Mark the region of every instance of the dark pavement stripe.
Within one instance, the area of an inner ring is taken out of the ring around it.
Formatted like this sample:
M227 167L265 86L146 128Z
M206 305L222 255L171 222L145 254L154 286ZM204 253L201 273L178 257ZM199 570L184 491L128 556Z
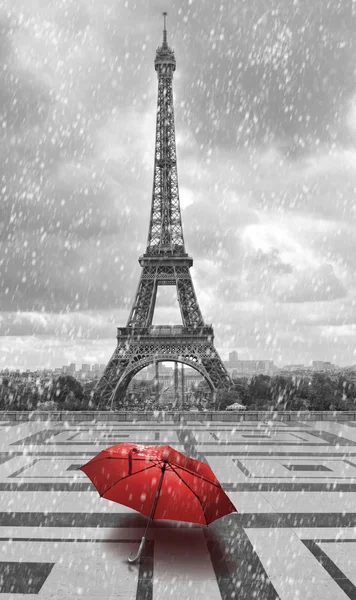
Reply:
M0 562L0 594L38 594L49 575L55 563L29 562Z
M225 492L245 492L249 491L270 492L332 492L336 493L343 492L356 492L356 483L311 483L307 482L293 483L285 483L271 482L255 483L245 482L236 484L234 483L228 483L220 482ZM23 491L44 492L58 491L65 492L78 492L95 491L94 485L90 482L58 482L14 482L0 482L0 491L8 491L19 492Z
M315 557L321 565L343 591L350 600L356 600L356 587L336 565L332 560L318 545L314 540L301 540L308 549Z
M266 600L278 600L279 597L248 537L236 513L215 522L205 530L205 534L210 555L221 594L222 600L229 600L235 597L241 600L251 600L251 598L260 598Z
M140 528L146 526L147 520L143 515L132 513L85 513L67 512L63 513L27 512L9 512L0 512L0 526L37 527L76 527L81 528L85 527L134 528ZM249 528L294 528L298 527L317 528L356 527L356 513L236 513L234 517L234 526ZM168 522L157 520L150 526L154 529L170 528L202 528L198 525L178 522ZM222 523L229 517L225 518L215 523Z
M222 600L229 600L236 597L240 600L251 600L251 598L260 598L266 600L276 600L280 599L267 575L267 574L244 529L250 521L242 519L245 515L233 513L212 523L204 532L218 584ZM192 431L188 428L183 431L188 453L195 458L208 463L200 445L199 453L196 449L197 442Z

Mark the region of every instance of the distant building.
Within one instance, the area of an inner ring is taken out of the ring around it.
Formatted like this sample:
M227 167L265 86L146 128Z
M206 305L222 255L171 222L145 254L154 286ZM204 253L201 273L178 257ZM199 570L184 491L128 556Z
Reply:
M279 369L274 365L273 360L237 360L232 367L230 362L226 362L225 365L229 373L234 376L248 375L261 374L265 374L269 375L273 374Z
M91 368L90 364L82 364L81 372L82 371L84 373L89 373L91 369Z
M313 361L312 363L312 367L314 371L331 371L337 368L337 366L327 361Z
M239 363L238 356L238 352L234 350L235 351L230 352L229 355L228 364L230 368L235 368L238 364Z
M153 364L149 364L147 368L147 378L150 379L154 378L155 376L155 365Z
M135 379L138 381L145 381L146 379L146 375L143 370L141 370L135 375Z

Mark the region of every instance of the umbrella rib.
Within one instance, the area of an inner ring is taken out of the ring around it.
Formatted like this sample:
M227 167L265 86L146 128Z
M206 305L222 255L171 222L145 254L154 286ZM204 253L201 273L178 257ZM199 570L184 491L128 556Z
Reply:
M200 503L205 520L207 525L208 525L207 519L205 514L203 505L199 497L189 485L180 475L175 469L172 465L173 464L170 465L173 471L188 488L194 495Z
M216 487L221 488L221 485L212 481L197 473L180 465L175 465L176 468L181 469L199 478ZM173 464L171 463L170 463L171 465Z
M136 473L130 473L132 474L123 477L114 482L111 486L101 494L100 493L100 497L102 497L109 491L118 483L130 477L132 477L137 474L142 473L142 472L150 469L155 467L160 463L156 463L156 464L150 466L135 472Z
M100 458L96 459L98 460L93 460L89 462L95 463L98 462L102 460L109 460L107 459L116 460L127 460L127 456L123 457L109 456L104 456ZM133 461L140 461L144 460L147 461L147 460L151 461L158 460L153 458L149 458L143 457L145 458L132 458Z

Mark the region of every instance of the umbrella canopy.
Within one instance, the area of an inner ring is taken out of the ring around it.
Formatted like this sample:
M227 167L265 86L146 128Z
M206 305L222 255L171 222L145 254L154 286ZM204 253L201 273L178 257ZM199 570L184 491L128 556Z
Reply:
M154 518L184 521L207 525L217 519L237 510L223 490L218 480L208 465L188 457L169 446L154 446L123 443L104 449L81 468L97 489L101 497L126 505L149 517L162 471L164 472L158 501L155 509Z

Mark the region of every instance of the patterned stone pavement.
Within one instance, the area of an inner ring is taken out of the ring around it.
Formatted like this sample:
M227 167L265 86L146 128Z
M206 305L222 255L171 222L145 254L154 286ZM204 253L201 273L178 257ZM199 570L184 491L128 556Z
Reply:
M67 598L145 600L189 599L222 600L237 598L241 600L356 599L356 423L318 422L244 422L236 424L187 422L179 423L71 423L39 422L12 423L0 421L0 600L22 598L63 600ZM239 511L207 527L158 521L151 528L140 565L129 565L126 560L131 551L136 552L146 521L144 517L125 507L100 498L85 475L78 468L105 447L127 440L141 443L168 444L194 457L209 463Z

